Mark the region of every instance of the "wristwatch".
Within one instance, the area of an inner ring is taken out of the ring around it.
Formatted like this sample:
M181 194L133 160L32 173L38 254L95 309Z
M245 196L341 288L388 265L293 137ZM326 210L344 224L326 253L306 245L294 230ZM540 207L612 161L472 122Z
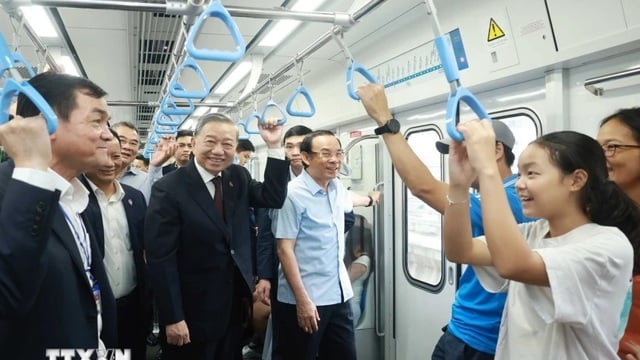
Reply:
M399 132L401 127L400 123L397 119L393 118L389 119L386 124L375 129L374 131L376 135L381 135L387 133L395 134Z

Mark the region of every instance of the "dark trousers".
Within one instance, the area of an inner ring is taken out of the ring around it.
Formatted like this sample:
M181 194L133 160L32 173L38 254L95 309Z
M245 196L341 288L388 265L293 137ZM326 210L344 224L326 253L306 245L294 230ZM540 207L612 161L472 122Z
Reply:
M209 339L199 342L192 342L183 346L177 346L171 345L166 342L165 326L163 325L160 330L161 344L163 351L163 360L242 360L243 331L248 320L250 320L249 306L251 303L251 298L248 293L244 280L237 269L233 278L235 290L233 296L231 310L228 324L226 330L220 337Z
M274 354L278 354L283 360L332 360L336 359L347 360L356 360L355 337L353 323L353 315L349 302L325 306L316 306L320 319L318 326L318 331L312 334L305 333L299 326L297 319L296 305L278 303L278 316L273 321L274 331L277 327L278 337L277 342L274 342Z
M118 341L117 348L124 349L131 349L132 360L146 360L146 353L147 317L148 312L146 311L141 291L138 287L129 294L120 298L116 299L118 328Z
M494 355L480 351L468 345L458 338L446 330L436 345L432 354L432 360L494 360Z

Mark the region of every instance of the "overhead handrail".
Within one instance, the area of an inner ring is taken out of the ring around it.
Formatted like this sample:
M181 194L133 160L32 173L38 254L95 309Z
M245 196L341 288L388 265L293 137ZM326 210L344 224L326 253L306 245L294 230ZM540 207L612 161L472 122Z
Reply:
M371 83L377 83L375 76L368 71L368 69L354 59L350 51L346 45L339 36L332 32L332 35L339 46L342 50L349 63L347 70L346 77L346 82L347 90L349 97L355 100L360 100L360 97L356 93L354 87L354 80L353 82L354 71L360 74Z
M204 73L197 63L191 57L187 57L176 70L169 84L169 91L172 96L180 98L202 99L208 95L211 87ZM179 81L182 74L185 69L192 69L197 74L203 89L198 91L194 90L186 90L184 86Z
M584 85L585 89L591 93L596 96L602 96L604 93L604 88L596 86L597 85L612 81L618 80L634 76L640 75L640 67L635 67L629 69L596 77L585 80Z
M231 16L219 0L213 0L209 6L202 13L198 18L188 35L186 47L189 55L195 59L202 60L218 61L235 62L244 56L246 49L246 45L237 25ZM225 51L213 49L199 49L195 47L195 39L208 17L217 18L221 20L229 31L234 41L236 47L236 51Z
M432 25L434 33L436 37L434 41L445 75L450 87L450 92L447 103L446 114L446 127L448 135L455 141L460 141L464 140L463 135L455 128L460 121L459 106L460 102L465 102L480 119L484 119L491 120L486 110L475 96L466 88L460 83L459 71L457 63L448 39L442 32L434 4L432 0L424 0L427 8L427 12L432 16L433 20Z
M270 82L269 86L270 90L270 100L266 103L260 116L260 121L261 125L264 125L267 117L267 113L270 109L274 109L280 113L281 117L277 120L276 125L282 126L286 123L287 117L285 112L273 99L273 87Z
M44 98L27 81L23 80L21 76L15 67L15 61L13 55L10 51L2 35L0 33L0 77L8 70L10 78L5 81L4 86L0 91L0 125L7 123L9 120L9 111L13 99L21 93L31 100L36 107L40 110L47 123L47 129L49 134L53 134L57 129L58 119L56 114Z
M297 62L294 57L294 62L296 62L296 68L298 72L299 85L287 101L286 110L289 115L301 117L311 117L315 115L316 111L315 105L306 87L304 86L303 81L302 62ZM293 104L295 99L298 95L302 95L309 107L309 111L302 111L293 109Z
M189 115L194 111L195 107L191 99L187 98L187 106L180 106L175 103L171 98L169 94L161 101L160 108L161 112L167 115L185 115L183 116Z

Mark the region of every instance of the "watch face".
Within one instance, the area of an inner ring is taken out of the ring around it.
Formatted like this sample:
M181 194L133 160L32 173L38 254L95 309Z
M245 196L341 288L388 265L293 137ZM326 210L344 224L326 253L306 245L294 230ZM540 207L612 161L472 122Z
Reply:
M399 121L394 118L388 121L387 125L391 133L398 133L400 130L400 126L401 128Z

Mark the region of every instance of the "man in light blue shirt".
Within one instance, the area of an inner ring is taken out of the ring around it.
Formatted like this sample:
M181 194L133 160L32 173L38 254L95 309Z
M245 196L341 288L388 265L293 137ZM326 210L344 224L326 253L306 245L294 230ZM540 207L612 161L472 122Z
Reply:
M321 359L356 359L355 340L351 308L348 302L353 293L347 271L343 261L344 253L344 213L352 211L352 202L348 191L337 178L344 155L339 139L331 131L315 131L306 136L299 147L306 167L300 176L290 181L287 198L282 209L276 212L275 233L277 240L278 256L281 262L277 299L280 304L281 316L273 321L280 335L277 340L286 342L277 346L283 350L283 359L305 359L314 360L318 354Z

